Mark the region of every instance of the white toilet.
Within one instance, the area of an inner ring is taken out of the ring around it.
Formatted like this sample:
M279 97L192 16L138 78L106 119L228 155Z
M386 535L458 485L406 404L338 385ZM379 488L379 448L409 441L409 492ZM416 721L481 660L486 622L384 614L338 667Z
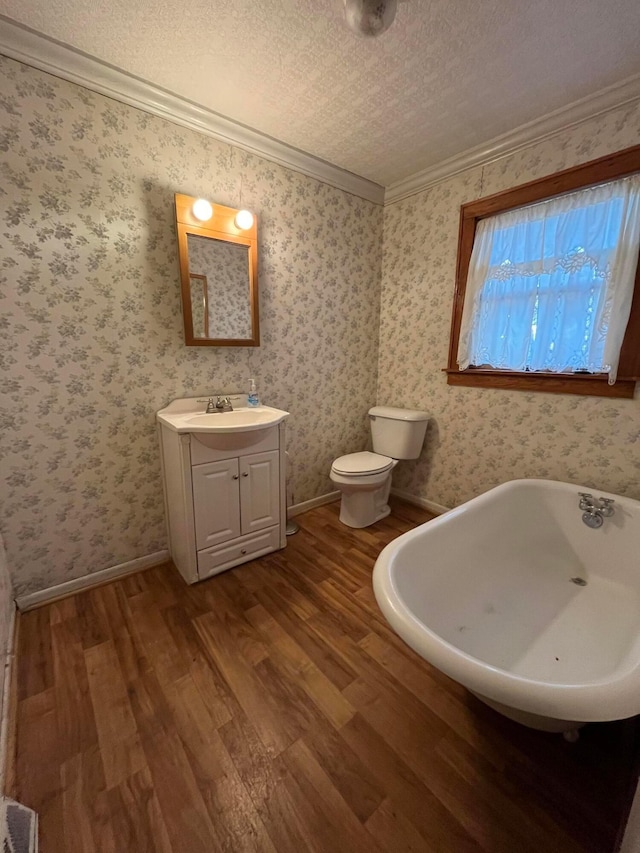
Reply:
M374 452L365 451L342 456L334 461L331 468L330 479L342 491L340 521L346 525L355 528L367 527L385 517L391 512L388 503L393 469L399 460L419 458L425 436L429 415L423 411L380 406L376 406L369 410L370 425Z

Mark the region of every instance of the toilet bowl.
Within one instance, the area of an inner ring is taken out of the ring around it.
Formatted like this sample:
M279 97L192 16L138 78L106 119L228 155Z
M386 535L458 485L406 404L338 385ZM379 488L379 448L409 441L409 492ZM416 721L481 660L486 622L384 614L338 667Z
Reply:
M397 460L378 454L365 451L342 456L335 460L331 467L330 478L342 493L340 521L346 525L355 528L366 527L387 516L390 512L388 501L390 491L392 470L397 464Z
M380 406L369 409L369 414L374 452L365 451L348 454L337 458L331 466L330 479L342 493L340 515L340 521L349 527L360 528L368 526L386 517L391 512L388 504L393 470L400 459L414 459L419 457L424 440L429 415L422 411Z

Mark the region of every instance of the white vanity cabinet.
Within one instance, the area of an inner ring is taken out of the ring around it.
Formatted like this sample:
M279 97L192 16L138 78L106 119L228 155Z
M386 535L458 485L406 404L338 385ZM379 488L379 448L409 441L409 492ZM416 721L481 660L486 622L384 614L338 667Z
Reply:
M194 466L192 470L196 544L199 551L229 539L277 525L280 516L279 507L280 490L279 485L279 451L265 452Z
M187 583L193 583L237 565L283 547L286 543L285 439L285 421L251 431L213 433L205 432L179 432L158 417L170 554L175 564Z

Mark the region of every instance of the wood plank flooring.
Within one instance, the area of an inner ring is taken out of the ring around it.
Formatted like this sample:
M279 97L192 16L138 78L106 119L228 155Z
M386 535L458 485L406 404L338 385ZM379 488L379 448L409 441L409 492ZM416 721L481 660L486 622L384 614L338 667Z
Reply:
M370 569L383 544L429 517L424 511L396 501L392 517L360 532L339 525L337 504L319 508L299 517L302 531L288 540L288 548L189 588L170 565L149 570L20 616L15 796L39 812L42 853L117 851L332 853L451 853L607 853L612 850L629 777L634 734L628 723L587 726L578 744L523 728L495 714L408 649L387 626L373 599Z

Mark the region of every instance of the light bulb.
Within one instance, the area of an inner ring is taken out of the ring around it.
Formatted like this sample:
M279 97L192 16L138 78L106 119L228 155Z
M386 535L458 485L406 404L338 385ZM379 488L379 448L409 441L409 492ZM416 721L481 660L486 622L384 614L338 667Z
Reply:
M213 206L205 199L200 198L195 201L192 208L193 215L200 221L206 221L212 218L213 212Z
M388 29L394 21L397 9L397 0L345 0L345 11L347 24L358 35L368 37L375 37L380 35Z
M253 225L254 219L253 215L249 210L243 209L238 212L235 217L235 223L238 228L242 230L246 230L250 229Z

